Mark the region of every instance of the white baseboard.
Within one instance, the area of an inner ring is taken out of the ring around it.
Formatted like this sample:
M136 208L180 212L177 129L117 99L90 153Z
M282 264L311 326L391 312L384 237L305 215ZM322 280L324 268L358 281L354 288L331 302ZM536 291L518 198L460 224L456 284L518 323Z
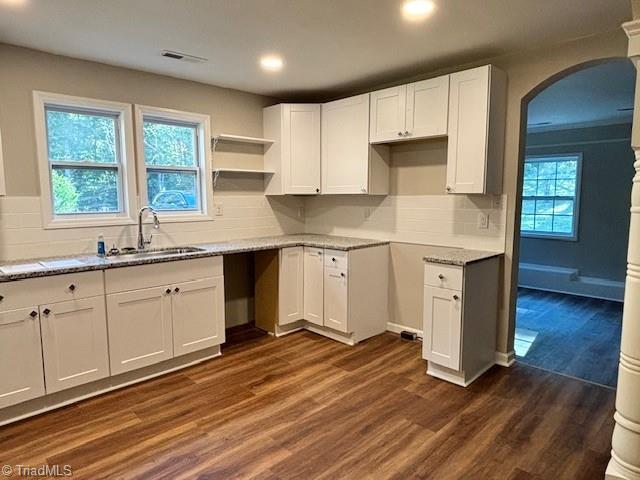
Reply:
M512 350L506 353L496 351L495 356L495 364L505 367L511 367L515 362L515 352L516 351Z
M584 276L580 275L578 269L527 263L520 263L519 268L519 278L518 285L522 287L554 292L622 302L624 297L624 282L616 281L603 278Z
M407 331L411 332L416 333L418 337L423 338L423 331L418 329L413 328L390 322L387 322L386 330L393 333L400 333L403 331Z

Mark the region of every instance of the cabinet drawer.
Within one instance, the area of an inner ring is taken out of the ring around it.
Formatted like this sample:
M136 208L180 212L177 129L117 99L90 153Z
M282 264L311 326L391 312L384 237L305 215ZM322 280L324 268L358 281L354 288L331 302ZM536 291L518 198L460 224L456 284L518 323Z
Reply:
M425 263L424 276L424 284L435 287L461 291L463 286L463 267L431 263Z
M178 283L207 278L223 276L223 256L185 260L179 260L170 262L118 268L105 271L105 285L107 294L129 291L158 286L171 285Z
M348 270L348 252L339 250L325 249L324 254L324 267L335 268L346 271Z
M0 303L0 311L5 311L50 303L54 303L103 295L104 291L103 273L99 271L94 271L35 278L3 283L0 284L0 295L2 299Z

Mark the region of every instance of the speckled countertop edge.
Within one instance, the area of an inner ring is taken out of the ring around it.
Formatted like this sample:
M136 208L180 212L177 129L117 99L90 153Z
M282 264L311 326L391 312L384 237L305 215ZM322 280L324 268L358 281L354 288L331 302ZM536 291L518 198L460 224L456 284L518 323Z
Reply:
M39 267L29 270L12 273L0 273L0 282L4 282L82 272L177 261L248 252L302 246L340 250L346 251L389 244L389 241L315 234L294 234L288 235L243 239L211 243L189 245L204 249L201 251L161 255L146 258L114 257L105 258L89 255L83 255L56 257L25 259L13 262L8 262L0 266L19 265L45 261L76 260L82 263L81 265L54 267Z
M444 251L430 254L423 257L424 262L450 265L461 266L487 259L504 255L500 252L482 251L478 250L462 249L452 249Z

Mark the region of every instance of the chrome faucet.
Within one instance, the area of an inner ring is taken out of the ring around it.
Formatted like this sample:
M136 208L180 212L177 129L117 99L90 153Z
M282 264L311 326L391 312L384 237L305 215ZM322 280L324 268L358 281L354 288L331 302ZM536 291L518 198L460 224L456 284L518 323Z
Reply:
M148 206L144 206L139 210L138 221L138 235L137 250L144 250L146 246L151 244L153 235L151 233L148 240L145 240L143 232L143 226L142 221L143 215L145 211L149 211L153 216L154 225L154 229L159 229L160 223L158 218L157 213L152 207Z

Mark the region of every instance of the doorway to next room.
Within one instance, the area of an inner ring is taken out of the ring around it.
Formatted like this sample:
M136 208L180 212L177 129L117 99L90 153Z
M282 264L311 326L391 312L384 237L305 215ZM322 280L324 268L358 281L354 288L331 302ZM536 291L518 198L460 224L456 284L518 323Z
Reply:
M515 343L517 361L536 367L614 388L617 381L629 225L634 156L630 143L636 70L628 59L614 59L591 65L568 74L540 91L528 104L526 144L523 174L519 272Z

